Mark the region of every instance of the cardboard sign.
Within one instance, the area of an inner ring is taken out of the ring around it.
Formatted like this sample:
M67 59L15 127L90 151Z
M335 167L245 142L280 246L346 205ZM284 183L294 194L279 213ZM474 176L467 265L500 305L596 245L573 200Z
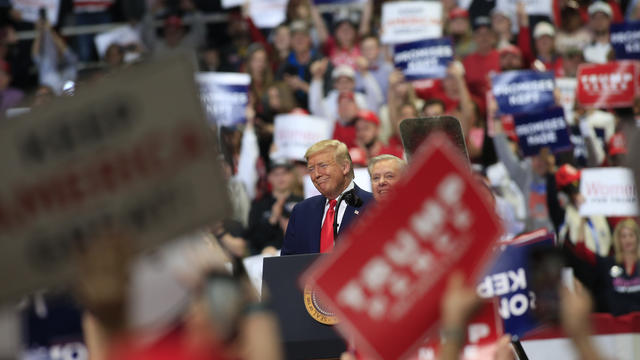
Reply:
M546 234L523 242L515 238L513 244L504 247L490 269L478 284L477 289L479 296L486 298L498 297L499 313L504 322L504 331L514 336L521 337L528 332L540 326L540 322L533 316L532 309L535 305L535 295L529 289L528 283L529 263L528 257L531 250L540 247L553 247L554 241L554 234Z
M611 24L610 29L610 41L615 53L615 57L617 60L630 59L640 59L640 21L636 21L632 22L626 22L614 24Z
M241 6L245 4L248 0L221 0L221 4L223 9L226 9L238 6Z
M132 69L112 78L107 78L95 87L41 109L35 109L29 114L4 123L0 136L0 152L5 171L0 175L0 284L0 302L13 299L33 290L65 282L74 271L72 257L74 249L104 231L114 229L131 237L133 250L149 248L225 216L228 212L228 196L217 158L215 136L204 121L190 62L181 59L159 62Z
M574 116L573 112L575 104L577 81L575 78L556 78L555 83L556 89L560 95L559 104L564 110L565 118L569 124L574 124Z
M361 4L366 2L366 0L313 0L314 5L338 5L357 4Z
M246 117L245 113L248 102L248 95L250 80L249 74L233 73L223 73L209 72L207 73L197 73L196 78L200 88L200 95L207 114L207 119L210 124L216 124L219 126L232 127L246 123Z
M11 0L11 4L14 10L20 11L22 21L34 23L38 22L40 18L40 9L42 8L46 9L47 17L48 22L53 26L57 25L57 23L60 5L60 0Z
M270 156L273 158L305 161L304 155L309 147L319 141L331 138L333 130L333 123L324 119L313 116L301 114L284 114L275 116L274 125L274 137L275 153Z
M453 50L451 40L447 38L438 38L396 45L394 48L394 56L393 56L395 67L401 70L404 74L406 80L410 81L433 78L445 78L448 66L453 59Z
M524 3L527 14L534 15L544 15L548 16L552 15L552 0L496 0L496 9L506 14L517 14L517 5L520 1Z
M94 40L97 51L100 58L104 57L109 46L116 44L121 46L138 45L142 45L142 41L138 32L128 25L124 26L120 26L106 32L101 33L95 36Z
M570 140L573 146L573 154L575 163L578 167L582 168L587 166L587 161L588 155L586 143L579 126L578 125L568 126Z
M638 69L636 63L632 61L619 61L602 64L583 64L579 65L577 74L578 84L576 96L579 103L586 107L598 108L607 107L621 107L632 106L638 82Z
M530 70L523 70L519 71L509 71L491 75L492 88L492 92L497 102L500 114L514 114L540 111L555 105L554 90L554 76L552 72L541 72Z
M408 173L400 183L396 184L395 192L372 207L345 234L331 256L316 263L304 274L301 283L314 286L326 303L340 318L339 329L350 339L355 339L356 348L372 359L403 359L414 354L430 332L434 330L440 315L440 302L450 274L455 270L461 271L468 280L484 266L492 245L502 233L501 225L486 194L469 171L458 150L441 134L435 134L425 141L425 146L418 152Z
M398 2L385 2L382 6L382 20L381 41L385 44L390 44L405 43L432 38L438 38L442 36L442 3L433 1L400 1Z
M579 209L580 215L587 216L593 215L614 216L638 216L637 192L636 187L631 169L621 168L593 168L583 169L581 173L580 192L583 196L585 201Z
M286 0L251 0L249 3L249 15L256 26L262 29L269 29L274 28L285 21L286 17L286 9L288 1Z
M535 113L514 115L515 131L518 138L519 145L525 156L533 156L538 154L541 148L548 147L554 152L564 151L573 147L570 139L566 121L565 120L563 108L554 108L548 111L539 112Z

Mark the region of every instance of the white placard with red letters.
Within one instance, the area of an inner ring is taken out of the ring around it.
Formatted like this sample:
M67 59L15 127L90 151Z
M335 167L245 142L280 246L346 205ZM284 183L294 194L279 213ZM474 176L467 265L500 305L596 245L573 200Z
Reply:
M580 193L584 198L584 202L580 207L579 211L582 216L598 215L609 216L638 216L637 191L632 170L627 168L617 167L619 168L589 168L581 170Z
M215 133L207 126L194 81L191 63L185 59L172 59L133 69L113 78L109 78L71 98L65 98L45 108L34 108L31 113L4 123L0 136L0 152L4 171L0 176L0 284L0 301L12 300L28 292L68 281L74 272L74 249L104 232L115 231L128 237L132 251L146 249L224 217L228 212L228 195L216 152Z

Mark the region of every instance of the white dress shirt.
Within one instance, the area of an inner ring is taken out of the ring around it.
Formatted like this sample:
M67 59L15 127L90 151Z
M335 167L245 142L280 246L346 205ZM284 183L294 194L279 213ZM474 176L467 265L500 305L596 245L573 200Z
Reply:
M339 231L343 216L345 212L348 205L343 201L341 202L340 200L344 194L354 188L355 184L353 180L352 180L346 188L336 200L339 204L337 222L337 230ZM324 224L324 221L329 208L330 200L326 199L325 206L323 216L322 224Z

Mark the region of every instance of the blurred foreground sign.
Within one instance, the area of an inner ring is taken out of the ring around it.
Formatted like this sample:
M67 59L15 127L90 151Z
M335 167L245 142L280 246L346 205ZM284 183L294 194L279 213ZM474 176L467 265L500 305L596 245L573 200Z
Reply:
M73 271L73 249L103 231L113 229L131 236L135 250L148 248L221 217L228 209L226 187L217 165L214 134L206 126L189 62L175 60L157 63L125 72L121 76L103 80L99 85L76 97L64 99L46 108L4 123L0 136L0 151L3 167L0 179L0 301L6 301L44 286L51 286L67 280Z
M579 211L582 216L600 215L607 216L634 216L638 215L637 192L633 176L633 173L631 169L619 167L620 168L595 168L585 169L581 170L580 192L584 198L584 202L580 207Z
M440 314L440 303L449 275L458 268L468 280L481 272L493 244L503 231L490 202L490 198L472 176L458 150L439 133L426 140L427 147L417 154L410 170L405 178L388 197L369 209L342 239L331 257L313 265L303 276L304 283L315 287L340 320L340 330L350 339L355 339L356 347L370 357L376 359L396 359L411 356L435 328Z

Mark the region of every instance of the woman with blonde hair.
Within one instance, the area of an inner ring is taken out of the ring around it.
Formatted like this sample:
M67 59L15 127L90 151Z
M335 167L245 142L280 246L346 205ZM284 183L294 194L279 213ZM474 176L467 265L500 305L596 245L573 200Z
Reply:
M572 265L584 266L594 277L595 288L591 289L598 305L598 309L617 315L621 315L640 310L640 228L635 219L627 219L618 223L613 234L613 246L614 252L613 256L602 257L590 251L580 239L585 239L579 236L579 240L575 245L571 245L569 241L565 241L565 245L573 251L568 252L570 260L576 260Z

